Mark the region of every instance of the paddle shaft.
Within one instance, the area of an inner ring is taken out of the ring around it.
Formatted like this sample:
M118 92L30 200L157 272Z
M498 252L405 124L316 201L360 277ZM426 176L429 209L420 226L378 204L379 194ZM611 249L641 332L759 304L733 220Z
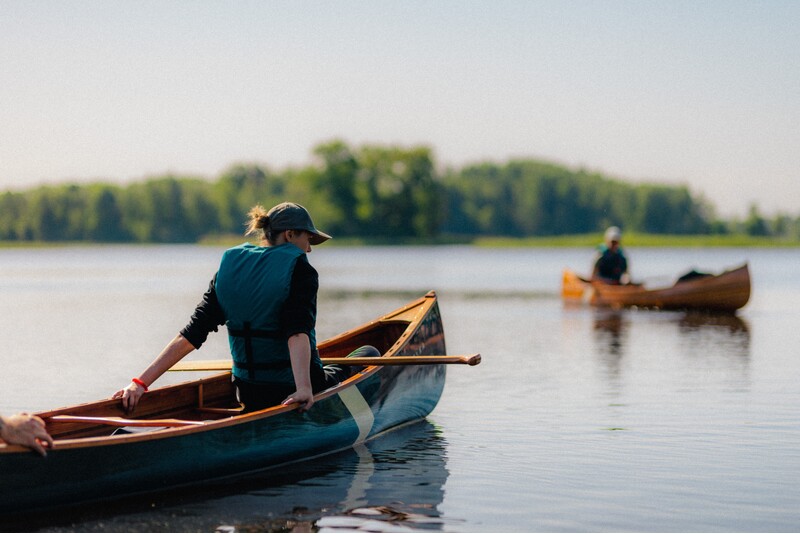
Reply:
M479 353L470 355L403 356L381 357L321 358L322 364L327 365L381 366L390 365L423 365L446 364L463 364L472 366L477 365L482 361ZM172 371L219 371L232 370L232 359L225 360L185 361L179 362L168 370Z
M474 354L470 355L439 355L376 357L327 358L321 358L323 365L331 364L338 365L360 365L364 366L375 365L421 365L444 364L463 364L473 366L479 364L481 360L480 354Z
M126 426L147 427L174 427L196 425L200 425L205 424L201 421L196 421L173 419L130 419L118 417L102 417L86 416L64 415L56 415L48 418L49 421L64 423L86 423L99 424L122 427Z

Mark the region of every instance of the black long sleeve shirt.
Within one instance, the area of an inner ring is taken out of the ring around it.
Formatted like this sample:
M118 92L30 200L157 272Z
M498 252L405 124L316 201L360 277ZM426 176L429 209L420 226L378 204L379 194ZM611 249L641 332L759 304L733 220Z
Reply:
M292 274L289 295L281 311L281 316L279 328L287 338L299 333L309 334L314 329L316 320L317 294L319 285L318 274L308 261L307 256L303 255L298 258ZM194 310L189 322L180 332L196 349L200 348L210 333L218 331L218 327L226 323L226 318L217 298L215 286L216 278L216 273L201 301Z

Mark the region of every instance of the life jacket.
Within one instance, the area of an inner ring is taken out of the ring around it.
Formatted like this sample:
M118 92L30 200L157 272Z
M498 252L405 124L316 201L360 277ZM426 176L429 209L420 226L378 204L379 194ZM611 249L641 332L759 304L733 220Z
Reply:
M289 295L293 271L298 260L305 253L293 244L288 243L276 246L266 247L244 244L227 250L223 255L217 275L215 288L218 300L225 316L229 335L229 344L233 360L233 376L249 382L281 384L294 384L287 338L280 328L281 310ZM309 335L311 344L312 364L322 366L316 347L315 333L313 328Z
M597 261L598 273L600 277L620 282L621 276L627 271L627 260L621 248L619 248L615 254L606 246L602 244L599 248L601 254Z

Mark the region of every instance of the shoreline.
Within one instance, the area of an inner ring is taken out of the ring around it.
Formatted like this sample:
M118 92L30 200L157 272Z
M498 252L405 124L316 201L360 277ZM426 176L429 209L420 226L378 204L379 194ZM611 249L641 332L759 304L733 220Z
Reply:
M523 237L489 236L470 237L460 236L444 237L432 240L408 239L399 239L337 238L326 243L326 247L419 246L445 246L462 245L484 248L594 248L602 244L602 235L590 234L575 235ZM623 247L628 248L634 247L642 248L800 248L800 241L774 237L758 237L743 235L670 235L629 233L624 236ZM223 236L208 236L196 242L163 243L159 242L108 242L86 241L0 241L0 249L23 248L49 248L83 246L118 246L122 245L137 246L160 245L166 246L179 245L222 246L235 246L249 240L243 236L227 235Z

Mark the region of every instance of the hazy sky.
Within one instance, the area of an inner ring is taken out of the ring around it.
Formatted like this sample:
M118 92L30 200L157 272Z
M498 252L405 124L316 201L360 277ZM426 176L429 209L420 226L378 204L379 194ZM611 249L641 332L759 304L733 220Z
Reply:
M684 183L713 202L723 216L744 215L754 201L766 215L778 210L800 215L800 1L440 1L112 1L70 1L0 0L0 188L19 188L42 183L97 179L129 181L169 172L214 177L235 162L254 162L276 169L311 163L311 149L320 142L339 137L355 146L364 143L430 145L440 166L490 160L501 163L515 157L536 157L637 182Z

